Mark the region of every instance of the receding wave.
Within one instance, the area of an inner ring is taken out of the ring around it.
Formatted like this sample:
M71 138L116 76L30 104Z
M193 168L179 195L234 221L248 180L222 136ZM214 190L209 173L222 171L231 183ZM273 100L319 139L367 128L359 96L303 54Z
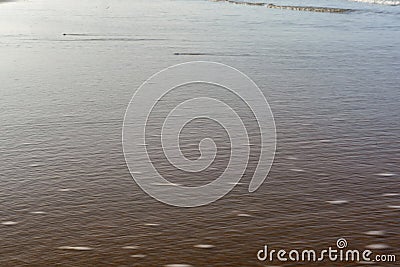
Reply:
M396 6L400 5L400 1L396 0L349 0L355 2L359 2L375 4L387 5Z

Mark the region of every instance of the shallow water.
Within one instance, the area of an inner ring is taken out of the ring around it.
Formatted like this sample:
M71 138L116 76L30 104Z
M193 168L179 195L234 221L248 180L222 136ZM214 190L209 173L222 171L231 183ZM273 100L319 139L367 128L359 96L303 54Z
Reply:
M400 186L400 169L399 72L400 68L399 7L358 3L347 1L275 1L276 4L302 4L358 9L350 14L328 14L269 9L205 1L129 0L91 1L38 0L0 3L0 127L0 228L1 266L188 266L266 266L257 260L256 253L266 244L274 248L299 249L309 248L324 249L335 244L338 237L345 237L352 248L382 247L399 258ZM152 74L170 65L193 60L212 60L230 65L249 75L263 91L274 113L278 137L277 156L268 178L261 188L251 195L247 191L248 177L224 198L210 205L192 209L173 208L160 203L146 195L132 180L122 153L121 131L124 112L136 88ZM324 262L314 266L342 266L338 263ZM368 231L384 231L384 235L370 235ZM273 265L286 266L276 261Z

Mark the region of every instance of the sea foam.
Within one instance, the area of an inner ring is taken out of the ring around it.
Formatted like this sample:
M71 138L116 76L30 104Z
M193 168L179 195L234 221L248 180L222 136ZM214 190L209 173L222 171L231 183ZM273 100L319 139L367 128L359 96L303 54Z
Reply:
M400 5L400 1L396 0L351 0L349 1L360 2L373 4L377 4L386 5L396 6Z

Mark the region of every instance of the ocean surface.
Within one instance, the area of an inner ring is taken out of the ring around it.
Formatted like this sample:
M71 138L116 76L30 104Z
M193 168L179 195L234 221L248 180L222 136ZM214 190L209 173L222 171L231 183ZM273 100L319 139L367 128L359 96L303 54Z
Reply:
M353 12L341 14L304 12L199 0L31 0L0 3L0 266L214 266L218 267L287 266L345 266L339 262L300 263L260 262L255 254L266 245L275 249L325 249L336 244L337 238L346 238L350 247L356 249L374 248L376 253L395 254L400 261L400 13L399 1L389 0L347 1L343 0L273 1L274 4L351 8ZM250 194L247 189L250 178L246 177L224 198L207 206L185 209L162 204L144 193L133 180L127 168L122 150L121 133L125 111L134 92L151 75L171 65L194 60L216 61L235 67L254 80L268 100L274 115L277 132L277 152L270 174L258 191ZM347 266L364 266L363 263L348 263ZM397 266L392 263L370 266Z

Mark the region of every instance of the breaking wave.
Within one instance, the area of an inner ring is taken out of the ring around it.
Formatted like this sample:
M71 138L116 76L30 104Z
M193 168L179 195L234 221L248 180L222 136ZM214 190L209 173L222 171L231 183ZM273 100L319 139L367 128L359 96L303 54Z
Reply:
M387 5L396 6L400 5L400 1L398 0L351 0L349 1L359 2L375 4Z

